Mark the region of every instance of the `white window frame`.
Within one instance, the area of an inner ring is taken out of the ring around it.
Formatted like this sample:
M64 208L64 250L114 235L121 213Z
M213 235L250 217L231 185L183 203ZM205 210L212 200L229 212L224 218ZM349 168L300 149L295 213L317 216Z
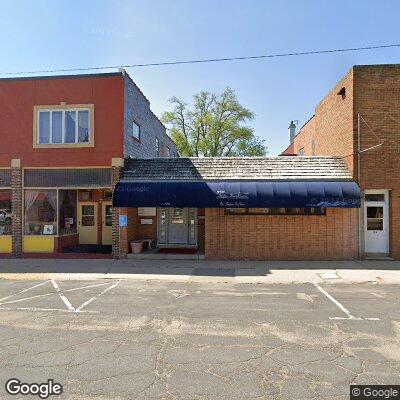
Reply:
M83 104L65 105L62 102L61 105L55 106L34 106L34 121L33 148L41 148L45 147L54 148L77 147L94 147L94 104ZM75 135L75 141L72 143L65 143L65 112L76 112ZM78 130L79 117L78 111L84 111L88 112L88 125L89 137L87 142L78 142L79 135ZM53 143L52 120L52 112L61 112L62 116L62 143ZM40 143L40 112L48 112L50 115L49 128L50 130L49 143Z

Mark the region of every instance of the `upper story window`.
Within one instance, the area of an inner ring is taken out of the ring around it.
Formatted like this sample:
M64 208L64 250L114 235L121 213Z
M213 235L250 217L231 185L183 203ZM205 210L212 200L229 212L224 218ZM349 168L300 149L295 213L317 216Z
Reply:
M65 147L73 145L78 146L93 146L93 105L81 106L76 107L72 106L51 106L35 107L34 143L34 147Z
M170 157L171 154L170 149L167 145L166 147L166 157Z
M133 138L139 141L140 141L140 127L137 123L133 122L132 123L132 134Z
M300 149L299 149L297 154L299 155L297 156L304 156L304 147Z
M311 148L312 156L315 156L316 154L316 144L315 140L312 140L311 144Z

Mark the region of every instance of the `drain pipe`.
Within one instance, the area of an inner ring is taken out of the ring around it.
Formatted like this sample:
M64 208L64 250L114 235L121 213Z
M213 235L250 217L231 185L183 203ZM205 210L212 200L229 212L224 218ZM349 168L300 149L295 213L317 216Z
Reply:
M360 158L361 156L361 136L360 138L361 130L361 116L359 112L357 115L357 176L358 184L360 187L360 191L361 189L361 170L360 172L361 164ZM363 196L361 192L361 206L359 210L358 226L359 236L359 241L358 245L359 249L359 257L361 260L362 252L362 244L363 234L362 229L363 225L362 221L363 215Z

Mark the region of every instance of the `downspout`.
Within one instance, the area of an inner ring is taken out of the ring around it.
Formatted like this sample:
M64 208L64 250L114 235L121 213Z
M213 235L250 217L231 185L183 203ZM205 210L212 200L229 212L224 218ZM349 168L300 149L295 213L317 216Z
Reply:
M361 191L361 170L360 172L361 164L361 159L360 161L361 153L361 136L360 138L361 130L361 116L359 112L357 115L357 180ZM363 201L362 199L363 197L361 192L361 206L359 210L358 226L359 230L359 257L361 260L363 245L362 247L363 233L363 220L362 222L363 214Z

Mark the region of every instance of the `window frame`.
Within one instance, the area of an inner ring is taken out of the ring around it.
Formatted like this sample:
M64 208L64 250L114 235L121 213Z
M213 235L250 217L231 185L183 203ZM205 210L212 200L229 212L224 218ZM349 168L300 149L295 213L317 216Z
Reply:
M131 130L131 135L133 139L139 142L141 141L141 129L140 124L139 124L134 120L132 120L131 126L132 132ZM135 124L138 128L138 137L134 136L133 133L133 127Z
M259 210L259 208L225 208L225 215L230 216L261 216L259 215L268 216L326 216L326 208L312 207L308 207L306 208L264 208L269 210L269 212L253 211L251 210ZM317 213L311 211L316 209L322 211ZM235 212L231 210L240 210L239 212ZM310 212L305 212L305 210L309 210ZM291 209L292 211L287 211ZM297 210L295 212L292 210Z
M46 105L34 106L33 111L33 148L66 148L89 147L94 147L94 104L70 104L62 103L59 105ZM77 119L76 123L75 140L78 140L79 136L78 127L78 111L88 111L89 115L88 121L89 135L89 142L80 142L76 141L73 143L39 143L39 136L40 132L39 125L40 120L39 116L40 112L50 112L50 141L52 138L52 134L51 130L52 124L52 112L58 112L56 111L62 112L62 136L64 141L65 135L65 113L69 111L75 111Z
M303 147L299 149L297 153L298 156L304 156L305 151L304 147Z

